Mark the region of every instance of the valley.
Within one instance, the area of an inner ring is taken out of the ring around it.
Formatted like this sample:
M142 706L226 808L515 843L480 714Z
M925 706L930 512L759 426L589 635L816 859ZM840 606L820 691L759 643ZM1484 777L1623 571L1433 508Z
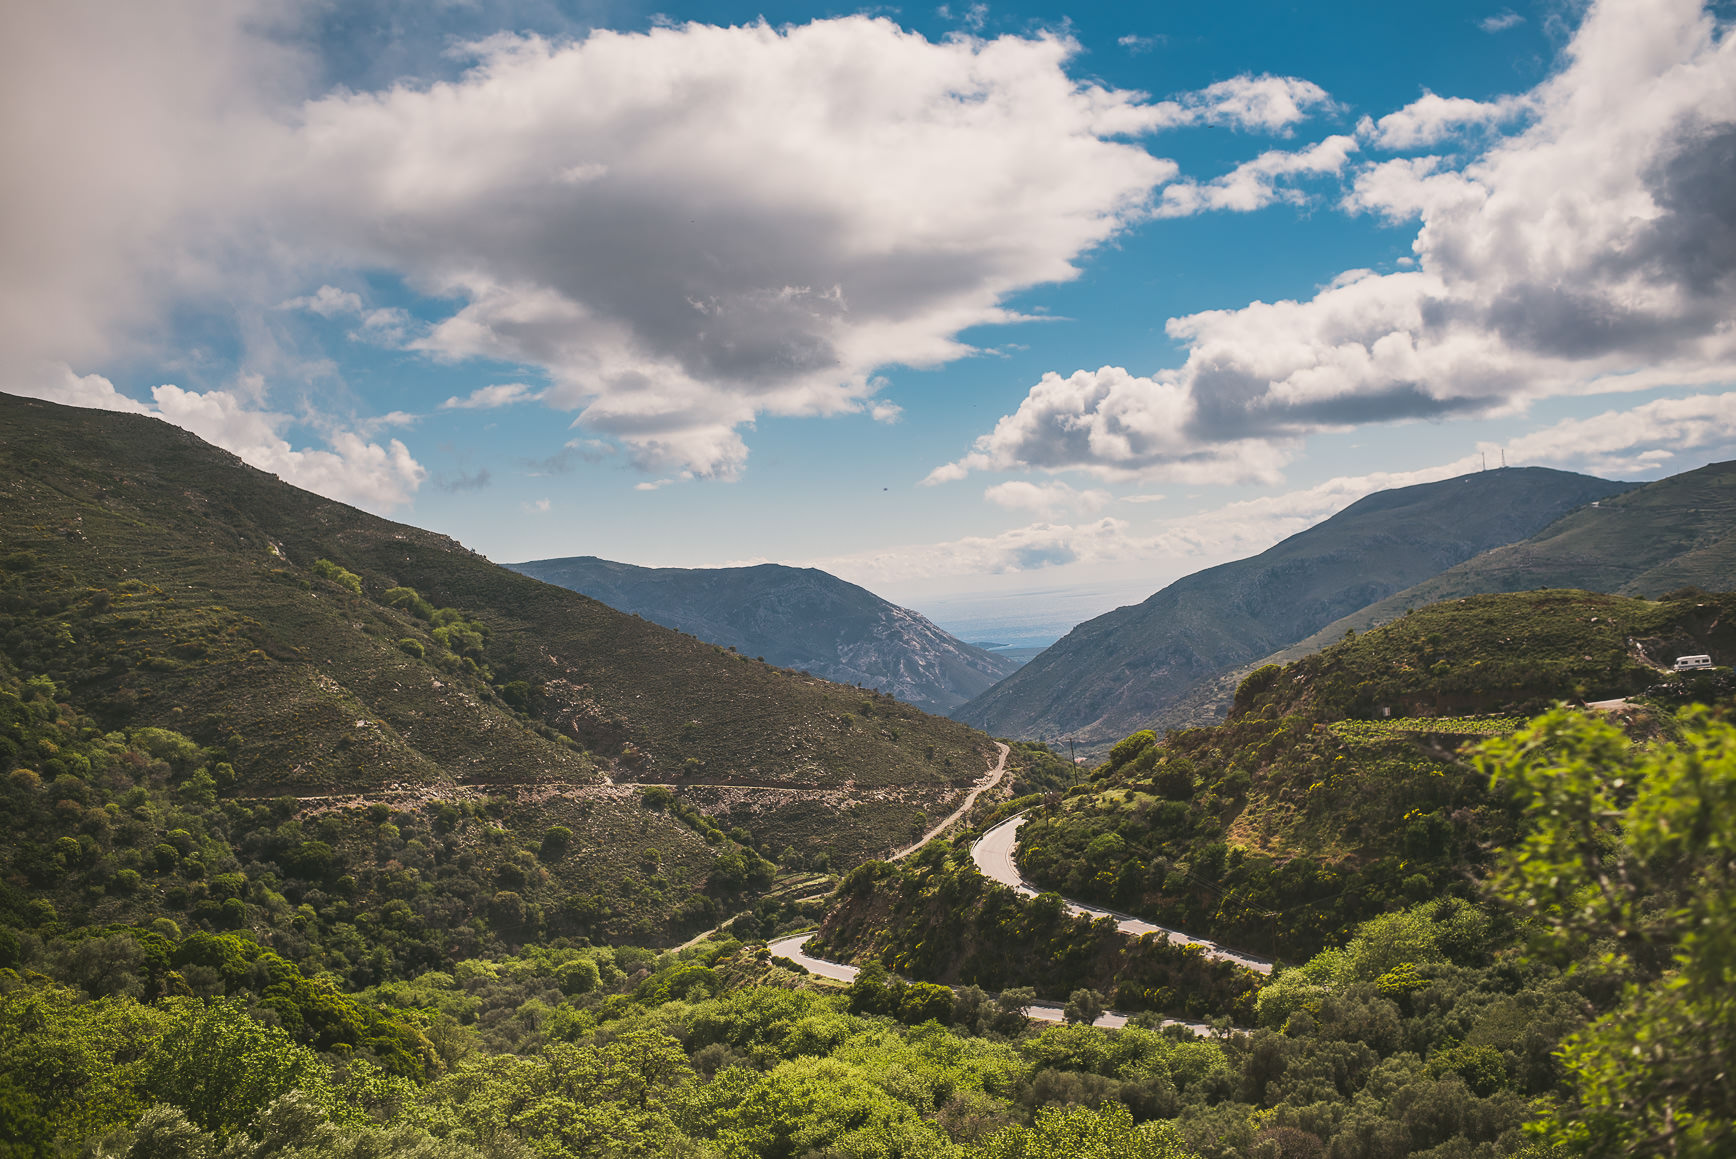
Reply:
M1090 745L1085 765L1030 739L996 739L879 690L762 660L489 563L451 541L292 489L159 422L0 398L0 737L6 840L0 883L0 1126L30 1154L74 1154L98 1140L118 1156L259 1154L515 1159L534 1154L1002 1159L1077 1128L1195 1158L1360 1154L1534 1155L1527 1134L1628 1096L1604 1076L1687 1091L1691 1140L1723 1146L1726 1103L1705 1078L1724 1056L1716 949L1728 918L1726 839L1736 595L1700 587L1652 588L1716 567L1724 465L1636 489L1552 471L1383 493L1265 555L1152 598L1209 622L1208 596L1240 593L1163 693L1173 707L1211 686L1224 714L1194 728L1139 727ZM1494 498L1594 499L1514 544L1471 554L1476 538L1527 533ZM1627 539L1648 527L1649 544L1595 575L1548 571L1588 534ZM1707 1029L1698 1046L1635 1066L1629 1037L1674 1019ZM1470 591L1521 557L1528 572L1629 588ZM1352 598L1396 612L1261 653ZM1488 489L1477 518L1455 524L1453 487ZM1597 1129L1619 1141L1645 1116L1631 1107ZM1721 664L1678 675L1673 659L1694 653ZM1391 549L1385 580L1368 579L1369 552ZM1616 856L1621 887L1587 893Z

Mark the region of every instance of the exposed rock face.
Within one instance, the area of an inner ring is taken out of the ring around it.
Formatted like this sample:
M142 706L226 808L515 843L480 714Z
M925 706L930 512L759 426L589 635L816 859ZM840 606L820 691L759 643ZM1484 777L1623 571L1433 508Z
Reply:
M1017 667L1017 662L962 642L919 615L823 571L775 565L714 569L647 568L585 556L510 564L513 570L584 594L616 608L783 667L801 669L830 680L875 688L921 708L946 712L985 691Z

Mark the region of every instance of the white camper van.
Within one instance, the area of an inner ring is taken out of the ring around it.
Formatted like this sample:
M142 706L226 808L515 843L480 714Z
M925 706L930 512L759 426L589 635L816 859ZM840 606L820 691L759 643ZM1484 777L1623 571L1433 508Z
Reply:
M1684 672L1713 668L1711 656L1702 654L1677 657L1674 664L1674 672Z

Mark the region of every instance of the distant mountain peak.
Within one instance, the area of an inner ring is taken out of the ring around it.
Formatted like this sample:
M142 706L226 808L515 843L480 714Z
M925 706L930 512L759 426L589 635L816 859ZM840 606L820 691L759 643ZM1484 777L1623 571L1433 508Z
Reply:
M729 568L648 568L586 555L506 565L516 571L584 594L610 606L783 667L804 670L830 680L875 688L921 708L945 712L980 694L1017 667L1019 662L962 642L918 614L822 570L768 563Z

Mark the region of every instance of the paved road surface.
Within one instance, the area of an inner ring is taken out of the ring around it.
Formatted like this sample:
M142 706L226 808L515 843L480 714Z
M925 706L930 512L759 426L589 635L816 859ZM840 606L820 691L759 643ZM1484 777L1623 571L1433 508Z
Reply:
M769 947L773 955L785 957L798 963L816 975L845 982L852 981L858 973L858 967L813 957L804 953L801 947L812 935L812 931L775 940ZM1064 1021L1063 1008L1056 1004L1036 1003L1027 1008L1028 1017L1036 1021L1059 1023ZM1128 1015L1107 1011L1093 1025L1105 1028L1121 1028L1127 1024ZM1183 1026L1200 1035L1211 1033L1211 1027L1205 1024L1166 1019L1160 1024L1164 1026Z
M958 809L922 836L917 842L892 854L889 860L898 860L914 852L960 819L971 807L982 793L995 787L1003 779L1010 750L1009 746L1000 742L994 742L998 751L998 762L987 771L983 779L967 795ZM710 937L727 924L727 920L712 928L699 932L676 949L686 949ZM855 968L839 965L837 969L850 971L847 975L833 974L809 965L810 972L847 981L854 976Z
M972 848L973 860L984 875L1027 896L1036 896L1038 891L1021 877L1014 861L1018 830L1026 818L1019 816L1003 822L987 832ZM1094 918L1113 917L1121 931L1136 937L1149 933L1167 934L1173 942L1200 946L1208 958L1228 961L1263 974L1271 974L1272 963L1264 959L1224 948L1210 941L1165 928L1119 913L1087 906L1066 900L1066 913Z

